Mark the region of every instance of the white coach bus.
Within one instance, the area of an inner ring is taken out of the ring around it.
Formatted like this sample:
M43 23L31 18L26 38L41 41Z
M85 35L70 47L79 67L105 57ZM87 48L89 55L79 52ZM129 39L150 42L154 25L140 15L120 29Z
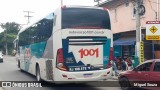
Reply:
M80 7L70 6L68 7L66 6L62 8L58 8L55 12L50 14L46 17L31 25L24 29L20 30L17 36L17 55L18 67L22 70L30 73L36 76L37 80L39 81L42 79L46 81L69 81L73 82L78 81L93 81L104 80L111 77L112 69L110 61L113 59L113 34L111 30L110 16L108 10L104 8L96 7Z

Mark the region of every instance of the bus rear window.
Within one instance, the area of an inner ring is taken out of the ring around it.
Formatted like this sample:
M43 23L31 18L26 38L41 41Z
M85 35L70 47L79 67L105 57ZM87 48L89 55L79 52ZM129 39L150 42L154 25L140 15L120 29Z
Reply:
M62 29L72 28L73 29L111 29L110 20L110 18L108 12L105 10L98 9L88 8L63 8L62 11Z

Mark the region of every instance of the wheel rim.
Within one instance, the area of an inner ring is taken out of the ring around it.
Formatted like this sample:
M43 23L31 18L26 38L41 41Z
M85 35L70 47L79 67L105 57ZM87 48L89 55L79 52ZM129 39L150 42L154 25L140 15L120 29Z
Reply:
M121 80L121 86L122 90L127 90L129 87L129 82L125 79L127 78L125 78Z
M128 84L128 82L127 81L123 81L122 85L122 89L125 90L129 87Z

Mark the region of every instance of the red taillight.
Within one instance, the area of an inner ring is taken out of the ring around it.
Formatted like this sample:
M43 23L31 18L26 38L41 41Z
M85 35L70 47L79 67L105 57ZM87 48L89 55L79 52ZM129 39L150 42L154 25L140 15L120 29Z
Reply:
M63 51L61 47L59 50L58 48L57 55L57 61L56 59L57 63L56 61L56 67L61 70L66 71L67 70L64 64L64 60Z
M114 58L113 51L114 51L112 47L110 49L110 53L108 66L109 69L112 65L112 61Z

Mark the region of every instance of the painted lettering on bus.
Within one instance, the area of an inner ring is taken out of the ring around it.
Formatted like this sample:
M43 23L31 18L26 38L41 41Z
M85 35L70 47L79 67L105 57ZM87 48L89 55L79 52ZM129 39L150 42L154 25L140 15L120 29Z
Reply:
M83 49L83 48L79 50L80 56L82 58L85 56L94 56L95 54L96 58L99 57L99 52L98 48L94 50L95 49L89 49L91 50L85 49Z

